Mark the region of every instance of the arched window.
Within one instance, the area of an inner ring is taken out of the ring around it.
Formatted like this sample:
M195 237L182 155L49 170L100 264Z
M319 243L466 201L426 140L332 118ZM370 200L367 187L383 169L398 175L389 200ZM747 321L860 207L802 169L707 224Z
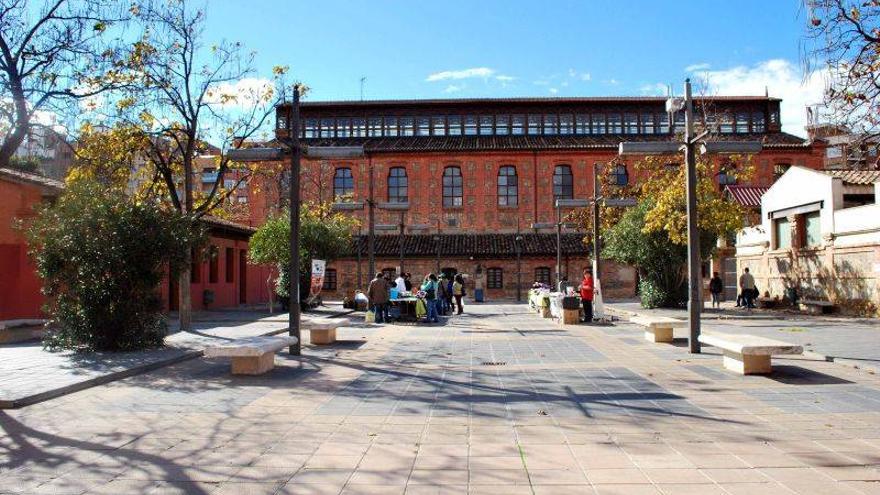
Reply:
M333 184L334 198L338 198L353 195L354 191L354 185L353 176L350 168L346 167L340 167L335 170Z
M449 166L444 169L443 176L443 207L459 207L463 206L463 182L460 168L456 166Z
M388 179L388 202L393 203L408 203L408 179L405 167L394 167L389 170Z
M553 185L554 199L573 199L573 177L570 165L557 165L554 170L553 179Z
M616 165L612 171L611 180L611 184L618 186L626 186L629 180L628 173L625 165Z
M535 267L535 282L541 283L545 284L550 285L551 281L551 270L549 267L545 267Z
M487 273L487 289L503 289L503 270L500 268L488 268Z
M499 170L497 180L497 204L500 206L516 206L518 203L518 178L515 166L502 166Z

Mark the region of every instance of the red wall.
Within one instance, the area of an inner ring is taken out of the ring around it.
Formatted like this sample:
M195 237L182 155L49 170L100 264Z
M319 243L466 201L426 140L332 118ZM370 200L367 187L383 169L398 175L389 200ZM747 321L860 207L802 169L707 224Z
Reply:
M26 242L23 235L13 227L16 218L27 218L33 216L33 210L42 200L42 193L40 187L0 180L0 320L43 318L41 307L44 301L40 291L41 283L35 272L35 268L28 258Z

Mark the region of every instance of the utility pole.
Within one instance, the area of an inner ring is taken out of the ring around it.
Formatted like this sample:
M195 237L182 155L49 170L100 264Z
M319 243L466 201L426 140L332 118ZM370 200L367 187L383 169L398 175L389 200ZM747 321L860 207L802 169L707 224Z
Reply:
M368 247L368 279L372 280L376 272L375 261L375 213L374 190L374 174L372 162L372 156L368 156L368 170L369 176L368 180L369 190L369 198L367 202L368 212Z
M290 157L289 214L290 228L289 251L290 262L289 269L290 288L289 293L290 300L289 307L289 335L296 338L296 342L289 348L289 354L294 355L301 355L300 308L300 276L299 241L300 211L299 184L300 180L301 152L299 137L300 117L300 101L299 86L293 88L293 99L290 116L288 121Z
M688 304L689 320L689 349L691 353L701 353L699 338L701 330L702 280L700 266L700 246L697 219L697 207L696 192L697 182L692 91L690 79L686 79L685 84L685 125L684 148L687 170L686 184L687 188L687 214L688 248L689 298Z
M600 208L601 192L599 180L599 163L594 163L593 170L594 191L593 204L593 251L595 267L595 274L594 278L596 282L601 278L600 263Z

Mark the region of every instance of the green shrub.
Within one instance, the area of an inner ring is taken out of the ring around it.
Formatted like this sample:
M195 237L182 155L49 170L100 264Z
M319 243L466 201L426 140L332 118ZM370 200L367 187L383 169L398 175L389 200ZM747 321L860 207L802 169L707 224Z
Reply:
M56 328L46 337L45 345L51 349L126 351L161 346L167 329L158 290L168 267L173 276L185 259L185 245L198 245L202 233L187 218L150 203L135 203L96 184L83 181L68 188L55 205L41 209L27 230L31 255L36 262L38 273L43 281L43 292L49 298L45 308Z
M654 281L646 279L642 279L639 284L639 293L642 307L649 309L651 309L663 306L668 297L667 292Z

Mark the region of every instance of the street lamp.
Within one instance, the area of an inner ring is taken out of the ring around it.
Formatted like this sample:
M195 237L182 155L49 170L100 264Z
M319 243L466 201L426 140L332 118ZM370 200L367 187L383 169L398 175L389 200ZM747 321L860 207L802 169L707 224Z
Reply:
M299 268L300 167L301 155L313 159L338 159L364 157L364 146L326 147L305 146L299 141L300 119L300 87L295 87L293 91L293 99L287 116L276 115L277 140L285 146L281 148L258 148L229 150L227 153L230 160L240 162L255 162L279 160L289 156L290 160L289 207L290 234L289 243L289 250L291 278L290 290L289 335L296 338L296 343L289 348L289 354L294 355L301 355Z
M561 242L561 238L563 225L561 212L563 208L576 208L585 207L590 205L590 201L581 199L557 199L555 203L557 215L556 227L557 229L557 248L556 273L557 291L562 280Z
M522 298L522 293L521 295L522 287L521 280L522 270L521 261L522 247L523 237L521 234L517 234L514 239L515 244L515 248L517 260L517 288L516 292L517 302L521 302Z
M689 342L690 353L701 353L699 339L700 329L701 295L700 254L696 193L697 181L695 148L698 144L702 153L756 153L762 150L761 142L713 142L704 140L710 133L704 132L697 136L694 135L693 97L690 79L685 80L685 98L669 98L666 103L667 111L671 114L684 110L685 114L685 133L683 142L620 142L619 155L652 155L684 152L687 169L686 185L687 197L687 221L689 298L688 302ZM669 122L673 122L672 114Z

